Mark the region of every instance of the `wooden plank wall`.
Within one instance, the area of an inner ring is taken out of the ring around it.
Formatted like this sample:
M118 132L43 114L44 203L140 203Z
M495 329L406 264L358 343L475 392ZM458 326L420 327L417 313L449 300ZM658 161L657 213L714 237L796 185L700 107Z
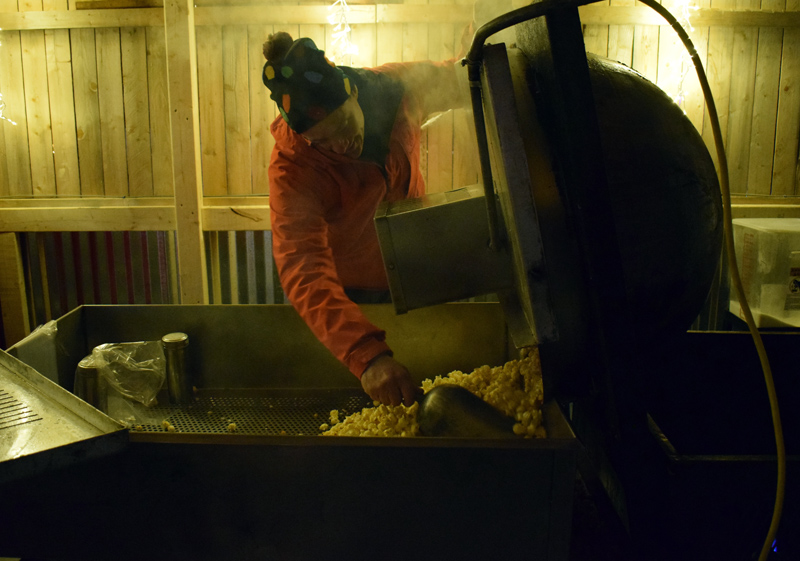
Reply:
M164 33L158 18L144 26L132 15L142 10L119 10L115 26L0 31L0 88L6 104L6 116L16 122L0 121L0 197L69 197L80 196L145 197L173 195ZM799 195L797 174L800 121L800 27L695 26L691 33L707 71L721 116L730 163L732 188L735 194L789 196ZM273 141L268 129L276 110L261 82L261 43L270 33L281 30L310 37L330 51L333 35L322 10L305 24L271 24L248 22L248 7L238 6L234 24L214 25L213 11L196 26L203 185L205 197L268 195L267 166ZM410 10L395 19L384 17L382 7L365 4L352 5L352 41L361 48L352 65L368 66L396 60L445 59L457 55L463 22L471 12L471 0L404 0ZM682 93L684 110L710 145L711 137L699 85L673 31L665 26L598 23L609 19L596 17L585 26L586 50L629 64L674 96ZM422 166L431 191L444 191L478 181L471 118L464 110L445 115L425 129ZM800 0L695 0L695 6L714 9L798 12ZM35 12L74 9L64 0L0 0L0 12ZM425 6L464 6L443 22L427 22ZM635 0L604 0L590 8L636 6Z

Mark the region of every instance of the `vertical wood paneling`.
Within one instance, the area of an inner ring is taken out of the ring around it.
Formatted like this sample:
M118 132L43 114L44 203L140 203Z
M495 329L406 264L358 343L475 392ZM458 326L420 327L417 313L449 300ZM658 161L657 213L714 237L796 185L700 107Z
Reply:
M413 61L419 61L428 59L428 24L423 24L412 23L403 25L402 48L402 61L408 62ZM423 130L421 137L421 152L420 167L427 186L428 184L428 152L429 144L427 131ZM423 5L429 2L426 0L407 0L405 4ZM418 9L425 9L421 7Z
M197 41L199 108L203 189L205 196L220 196L228 193L227 176L227 168L225 156L225 126L223 73L222 58L222 27L201 26L196 28Z
M121 28L121 58L123 73L123 88L128 170L129 197L153 196L153 181L151 159L149 102L148 98L146 37L144 28Z
M702 133L705 111L705 101L697 74L690 57L687 52L684 56L688 71L684 83L684 90L685 94L684 109L687 116L692 122L697 130ZM708 28L693 26L693 29L686 29L696 49L704 69L707 68L708 42ZM710 8L710 0L700 0L695 3L697 7Z
M20 31L0 31L0 86L6 106L4 116L17 124L0 119L0 134L3 138L3 151L0 156L0 196L32 196L30 153L28 147L28 131L23 76ZM0 12L17 12L17 0L0 0Z
M685 96L684 87L684 79L689 63L684 55L685 50L676 33L671 28L663 27L659 35L657 85L674 100L679 103L682 109L684 105L683 100Z
M634 28L634 43L632 57L633 68L649 79L651 82L656 83L658 78L658 48L660 29L658 26L635 25Z
M163 28L146 28L148 101L149 105L150 133L152 156L153 195L158 196L173 196L172 156L170 141L169 118L169 101L167 95L167 76L165 38Z
M4 121L0 119L0 156L0 182L0 197L6 197L10 196L10 190L8 172L7 162L4 156L6 153L5 140L5 136L3 133ZM0 79L0 95L2 92L2 85L3 87L2 79ZM2 40L0 36L0 45ZM0 103L2 103L1 98Z
M81 196L99 196L104 194L103 150L102 145L100 115L95 37L95 29L77 29L71 31L72 61L73 71L75 114Z
M723 141L727 149L728 128L731 94L731 83L733 52L733 27L714 27L709 30L708 52L706 70L710 88L713 94L718 115ZM707 112L704 117L703 138L717 166L719 165L714 144L713 136ZM733 7L733 0L711 0L711 7L718 9L729 9Z
M61 196L76 196L80 194L80 183L73 90L72 61L69 30L45 30L50 111L53 144L52 148L55 167L55 177L57 194ZM44 10L67 10L67 0L44 0Z
M250 120L249 71L247 31L246 26L226 26L223 30L223 76L225 120L225 133L228 192L233 195L252 194L250 148Z
M9 182L7 160L5 156L6 152L4 128L7 121L0 119L0 197L10 196L10 187ZM2 52L2 45L6 35L0 29L0 95L2 95L4 83L9 83L4 69L5 61ZM8 3L8 0L0 0L0 14L13 6ZM0 98L0 112L4 111L5 102ZM0 328L0 339L4 340L4 334ZM16 4L12 7L16 9Z
M329 26L318 24L306 24L298 26L296 35L287 29L293 39L297 39L301 37L307 37L313 40L319 49L324 50L327 57L337 64L345 66L349 65L347 61L340 61L331 59L333 52L332 33L326 33L326 28L333 29Z
M262 52L262 44L273 31L272 26L248 26L248 44L250 111L250 153L252 190L253 194L265 195L269 193L268 170L270 156L274 145L274 140L270 131L270 126L275 117L275 105L269 96L269 91L264 85L261 77L265 59Z
M47 77L46 50L43 30L20 31L22 52L23 74L28 131L28 147L30 151L32 185L34 196L56 196L56 192L53 150L53 138L51 128L49 94ZM25 0L20 3L21 11L42 11L42 0Z
M633 46L634 26L628 25L610 25L608 31L608 45L607 54L608 58L622 63L626 65L631 66L633 59ZM610 5L615 6L631 6L635 5L635 0L610 0Z
M785 28L782 48L776 133L772 186L772 195L800 195L798 169L798 138L800 134L800 28ZM800 0L787 0L786 10L794 11L800 10Z
M0 120L0 196L108 195L113 196L172 195L173 188L164 32L158 28L123 28L121 38L119 29L91 29L0 32L0 87L7 105L7 115L19 123L16 127ZM689 31L710 77L729 155L734 193L796 195L800 98L796 88L800 72L800 33L799 29L713 27ZM276 113L259 76L264 62L259 48L273 26L198 27L197 53L200 77L199 97L203 183L205 195L268 194L267 168L273 141L268 128ZM679 90L683 49L668 26L587 26L584 33L586 49L633 66L672 95ZM445 59L457 51L460 25L435 23L353 25L351 40L361 48L351 65L366 67L401 60ZM478 181L471 116L461 110L440 119L423 132L422 167L430 192L460 187ZM684 109L714 153L701 94L692 68L683 80ZM800 9L800 0L694 0L701 7L774 11ZM293 37L308 36L329 52L332 39L330 24L283 26ZM65 9L67 0L20 0L21 10ZM463 3L465 11L472 8L472 0L405 0L413 5ZM0 11L17 11L17 0L0 0ZM613 6L633 5L635 0L606 0ZM667 7L675 9L675 1L665 0Z
M750 157L750 147L753 113L753 101L757 58L758 28L750 27L734 27L729 123L726 152L728 156L731 188L732 193L743 194L748 192L747 180ZM759 0L735 0L735 8L738 10L759 9Z
M393 23L389 24L383 23L379 23L377 26L376 65L382 65L391 62L401 61L403 56L403 24L397 24Z
M123 97L120 33L119 28L96 29L96 51L98 82L98 93L103 159L103 171L105 196L128 196L128 170L126 148L126 136Z
M373 24L357 24L352 26L351 37L352 43L358 46L359 50L358 54L353 57L353 66L358 67L365 67L369 68L377 65L376 60L376 46L377 42L376 31L376 26Z
M203 218L201 210L203 193L198 80L198 54L193 2L189 0L164 0L164 19L168 66L168 83L170 114L170 131L176 204L175 209L179 278L180 297L178 301L182 304L206 304L208 300L208 286L203 230Z
M583 25L583 34L586 51L592 53L605 57L608 56L609 25ZM608 5L610 0L602 0L593 5Z
M428 172L427 193L447 191L453 189L453 111L448 111L437 116L433 122L427 127L428 145ZM438 61L451 59L455 54L454 37L455 33L453 25L428 25L428 59ZM451 0L430 0L430 4L441 4Z
M780 52L783 39L783 28L761 28L758 33L757 61L753 102L753 114L751 131L747 185L749 194L770 194L771 185L775 139L781 59L775 55ZM785 0L762 0L761 8L772 11L785 11Z
M479 169L479 162L474 123L469 98L469 93L465 91L465 108L455 111L453 119L453 188L459 188L478 183ZM471 9L472 0L457 0L457 4L463 5L465 10ZM461 52L461 30L458 30L455 38L457 42L456 49ZM459 70L464 71L463 67Z

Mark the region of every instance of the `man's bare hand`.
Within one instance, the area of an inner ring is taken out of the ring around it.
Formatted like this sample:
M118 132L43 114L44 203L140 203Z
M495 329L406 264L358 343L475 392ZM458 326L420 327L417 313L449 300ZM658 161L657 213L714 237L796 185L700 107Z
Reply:
M402 403L409 406L413 403L418 395L422 394L422 389L414 385L407 369L392 357L388 355L382 355L373 361L369 367L363 374L361 378L362 388L371 398L384 404L396 406Z

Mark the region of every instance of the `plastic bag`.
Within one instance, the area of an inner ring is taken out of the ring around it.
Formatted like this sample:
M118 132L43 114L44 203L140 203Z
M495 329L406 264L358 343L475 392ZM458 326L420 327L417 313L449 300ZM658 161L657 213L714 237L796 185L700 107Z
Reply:
M99 374L106 380L109 385L122 395L146 406L150 406L155 403L157 394L162 387L166 377L166 361L160 341L145 341L143 342L132 342L103 344L94 348L92 353Z

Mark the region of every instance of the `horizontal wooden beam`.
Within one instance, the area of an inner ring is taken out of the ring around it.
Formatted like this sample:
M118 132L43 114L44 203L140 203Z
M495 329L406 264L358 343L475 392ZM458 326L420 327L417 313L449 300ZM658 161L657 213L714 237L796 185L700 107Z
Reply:
M175 229L175 207L170 206L111 206L85 207L45 207L23 208L0 208L0 232L43 232L66 231L162 231Z
M327 5L311 6L236 6L195 8L195 22L197 26L205 25L209 26L250 24L267 25L276 24L281 25L296 24L328 24L328 17L332 14ZM376 6L365 6L350 6L348 17L348 24L376 24Z
M160 8L144 8L140 9L77 10L59 11L37 11L0 13L0 29L5 31L16 30L67 29L124 27L158 27L164 25L164 11Z
M176 226L175 211L171 198L149 198L135 199L101 198L73 199L0 199L0 232L100 231L159 231L174 230ZM268 197L215 197L205 199L202 207L203 229L207 231L252 231L271 230ZM733 218L800 218L800 197L755 197L733 196L732 212Z
M163 8L131 8L127 9L104 9L0 13L0 30L65 29L123 27L144 27L163 26ZM200 7L195 8L195 25L302 24L327 24L330 12L327 5L279 6L250 5L246 6ZM400 23L467 23L471 18L471 10L465 10L463 5L425 5L423 10L422 5L377 4L377 5L353 5L348 19L350 24ZM708 9L700 9L692 12L691 21L695 27L771 27L788 28L800 26L800 12L739 11ZM590 5L579 8L582 23L606 25L666 25L663 19L649 8L642 6L623 6Z
M130 199L108 198L66 198L62 199L0 199L0 232L102 231L157 231L176 230L176 219L173 198L150 198ZM201 210L204 231L253 231L270 229L269 205L267 197L226 197L208 199Z
M691 24L696 27L795 27L800 26L800 12L742 11L722 10L705 8L691 11L690 16ZM580 7L579 11L582 23L587 24L630 25L666 25L665 20L650 8L643 6L615 6L590 5Z
M163 8L163 0L95 0L83 1L79 0L75 2L75 10L105 9L118 9L143 8L156 7Z
M202 209L205 231L258 231L271 229L270 214L270 209L268 205L236 205L234 206L206 206Z
M11 209L27 209L48 208L52 209L63 208L87 208L110 207L154 207L173 206L175 200L171 197L101 197L68 197L48 198L44 197L24 198L0 198L0 210Z
M125 8L158 7L163 7L163 0L79 0L75 2L75 9L79 10L94 9ZM251 0L195 0L195 7L203 7L212 6L216 7L225 6L236 6L251 5ZM322 0L300 0L299 2L295 0L273 0L269 3L271 7L283 4L296 6L299 5L318 5L322 3ZM373 0L348 0L348 5L374 5L378 3L385 4L401 4L404 0L382 0L380 3Z
M731 211L733 218L800 218L800 204L755 204L733 203Z

